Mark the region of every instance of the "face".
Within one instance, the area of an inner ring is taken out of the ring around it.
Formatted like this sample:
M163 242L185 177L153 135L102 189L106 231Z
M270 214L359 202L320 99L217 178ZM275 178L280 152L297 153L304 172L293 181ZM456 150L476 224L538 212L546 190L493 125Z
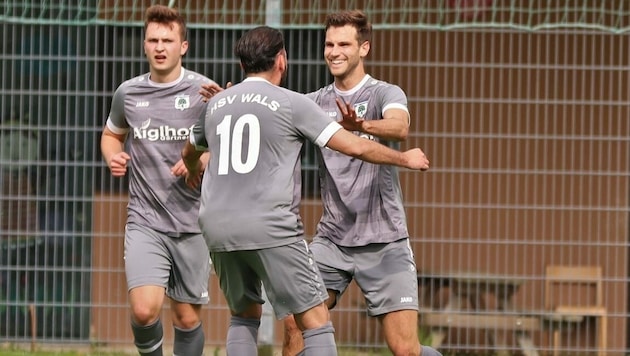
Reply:
M331 73L336 79L344 79L358 72L362 76L364 71L363 68L362 58L366 56L369 50L369 42L366 41L360 44L357 35L357 29L350 25L346 25L341 27L330 27L326 32L324 55L326 62Z
M153 80L162 81L171 81L176 79L179 74L179 69L181 66L181 58L186 53L188 46L188 42L182 40L179 31L179 25L176 23L169 24L149 23L145 32L144 50L150 66Z

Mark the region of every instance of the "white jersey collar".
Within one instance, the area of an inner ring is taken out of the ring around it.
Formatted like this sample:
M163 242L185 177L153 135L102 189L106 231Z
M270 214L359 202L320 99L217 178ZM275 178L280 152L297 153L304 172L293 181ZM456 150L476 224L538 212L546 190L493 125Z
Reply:
M345 91L343 90L338 89L334 83L333 84L334 89L336 93L340 95L345 96L351 95L357 92L367 81L371 79L371 76L367 73L364 77L357 85L350 89Z
M185 75L186 69L182 67L181 69L180 76L175 80L171 82L165 83L160 83L152 81L150 73L149 72L148 78L148 82L152 85L158 87L170 87L175 85L181 82L183 79Z
M262 82L266 82L273 85L273 84L266 79L261 77L255 76L249 76L251 77L247 77L242 81L244 82L255 81Z

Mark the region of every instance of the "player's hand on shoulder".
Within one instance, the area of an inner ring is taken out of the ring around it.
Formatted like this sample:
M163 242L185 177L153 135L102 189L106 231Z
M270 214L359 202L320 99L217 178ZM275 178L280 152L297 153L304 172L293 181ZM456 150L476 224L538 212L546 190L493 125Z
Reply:
M224 90L222 87L217 84L213 82L213 83L202 84L199 93L203 98L202 100L205 102L209 101L212 97ZM232 82L228 82L226 85L226 89L231 87L232 86Z
M131 158L128 153L123 151L113 155L110 160L109 166L112 176L117 177L121 177L125 175L127 170L127 163Z
M336 102L339 109L342 115L342 119L338 123L345 129L351 131L362 131L362 124L364 121L363 119L358 117L354 108L351 104L346 102L340 98L336 98Z
M405 155L407 163L407 168L418 170L425 171L429 169L429 161L424 152L419 148L413 148L402 153Z

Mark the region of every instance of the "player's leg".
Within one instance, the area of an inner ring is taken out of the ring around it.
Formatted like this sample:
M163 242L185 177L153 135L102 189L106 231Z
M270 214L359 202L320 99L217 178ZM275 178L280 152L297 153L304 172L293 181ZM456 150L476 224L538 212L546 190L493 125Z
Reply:
M293 313L298 328L302 331L302 335L304 342L304 350L298 355L336 355L336 346L334 338L334 329L330 321L328 310L324 302L328 296L323 282L314 258L305 241L300 241L289 245L260 250L259 256L265 274L261 276L269 299L273 305L277 318L282 319Z
M407 238L387 244L375 244L352 249L352 258L358 268L354 278L365 296L368 306L368 314L372 316L378 316L383 326L383 331L386 342L391 352L396 356L418 356L423 349L423 354L428 355L431 349L425 352L418 339L418 296L417 277L414 257Z
M262 313L262 304L256 303L251 303L247 306L238 312L234 310L231 311L232 315L228 329L226 351L228 355L241 355L246 356L253 355L257 355L258 351L257 346L257 339Z
M419 345L418 336L418 316L417 311L411 310L398 310L378 317L383 327L383 332L387 345L394 355L416 356L420 355L425 356L442 356L439 352L428 346Z
M164 297L164 288L156 286L142 286L133 288L129 292L129 300L131 311L131 327L134 338L134 343L140 355L149 356L159 356L163 355L162 349L163 339L163 329L161 321L159 317Z
M298 326L293 315L290 315L283 319L284 330L283 343L282 356L296 356L300 351L304 349L304 342L301 329ZM328 289L329 298L326 301L327 308L332 309L337 299L337 292Z
M171 310L173 317L174 338L173 355L178 356L186 355L197 356L202 356L205 342L205 338L200 316L202 304L196 304L180 303L171 299Z
M129 294L129 300L131 315L131 327L134 337L134 342L140 354L150 356L162 356L163 328L159 318L169 277L170 263L159 233L147 228L133 224L127 224L125 235L125 268Z
M304 312L294 314L296 323L302 331L302 336L304 343L304 349L297 355L310 356L333 356L337 355L336 344L334 337L334 329L329 317L328 309L324 303L311 308Z
M211 256L221 289L225 297L232 314L228 331L226 345L226 351L228 355L240 355L244 356L257 355L257 339L263 304L261 281L256 272L260 266L251 267L249 263L254 263L256 258L256 251L237 251L235 252L212 252Z
M173 263L171 275L171 281L167 290L167 294L171 299L171 310L173 318L174 336L174 348L173 352L175 356L188 355L195 356L202 355L205 341L204 333L201 321L201 306L208 303L208 281L210 273L210 258L206 243L201 234L169 238L167 247L170 252Z
M378 317L381 322L383 327L383 334L387 344L393 355L400 356L418 356L420 353L420 344L418 340L418 326L417 328L418 318L417 311L413 310L397 310Z
M283 341L282 356L296 356L304 347L304 343L302 337L302 333L297 324L292 314L283 319L284 330Z

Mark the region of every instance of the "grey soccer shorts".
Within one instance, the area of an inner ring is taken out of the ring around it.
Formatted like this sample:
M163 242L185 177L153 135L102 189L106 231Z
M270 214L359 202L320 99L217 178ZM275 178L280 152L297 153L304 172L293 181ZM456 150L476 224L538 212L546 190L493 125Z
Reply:
M264 304L261 292L261 282L264 287L268 298L274 309L277 319L281 319L289 315L304 312L324 302L328 296L315 262L306 242L302 240L288 245L263 249L226 252L212 252L211 256L220 286L232 311L238 313L242 312L253 303Z
M357 247L346 247L338 246L326 238L316 237L310 245L312 251L327 289L336 291L338 297L343 294L353 278L361 290L367 302L369 316L376 316L399 310L418 310L418 291L416 265L408 238L389 243L380 243Z
M186 234L180 237L169 237L164 233L133 223L128 223L125 229L125 241L124 256L128 290L141 286L152 285L165 287L167 296L178 302L194 304L207 304L209 300L208 293L208 284L210 272L210 258L207 246L202 234Z

